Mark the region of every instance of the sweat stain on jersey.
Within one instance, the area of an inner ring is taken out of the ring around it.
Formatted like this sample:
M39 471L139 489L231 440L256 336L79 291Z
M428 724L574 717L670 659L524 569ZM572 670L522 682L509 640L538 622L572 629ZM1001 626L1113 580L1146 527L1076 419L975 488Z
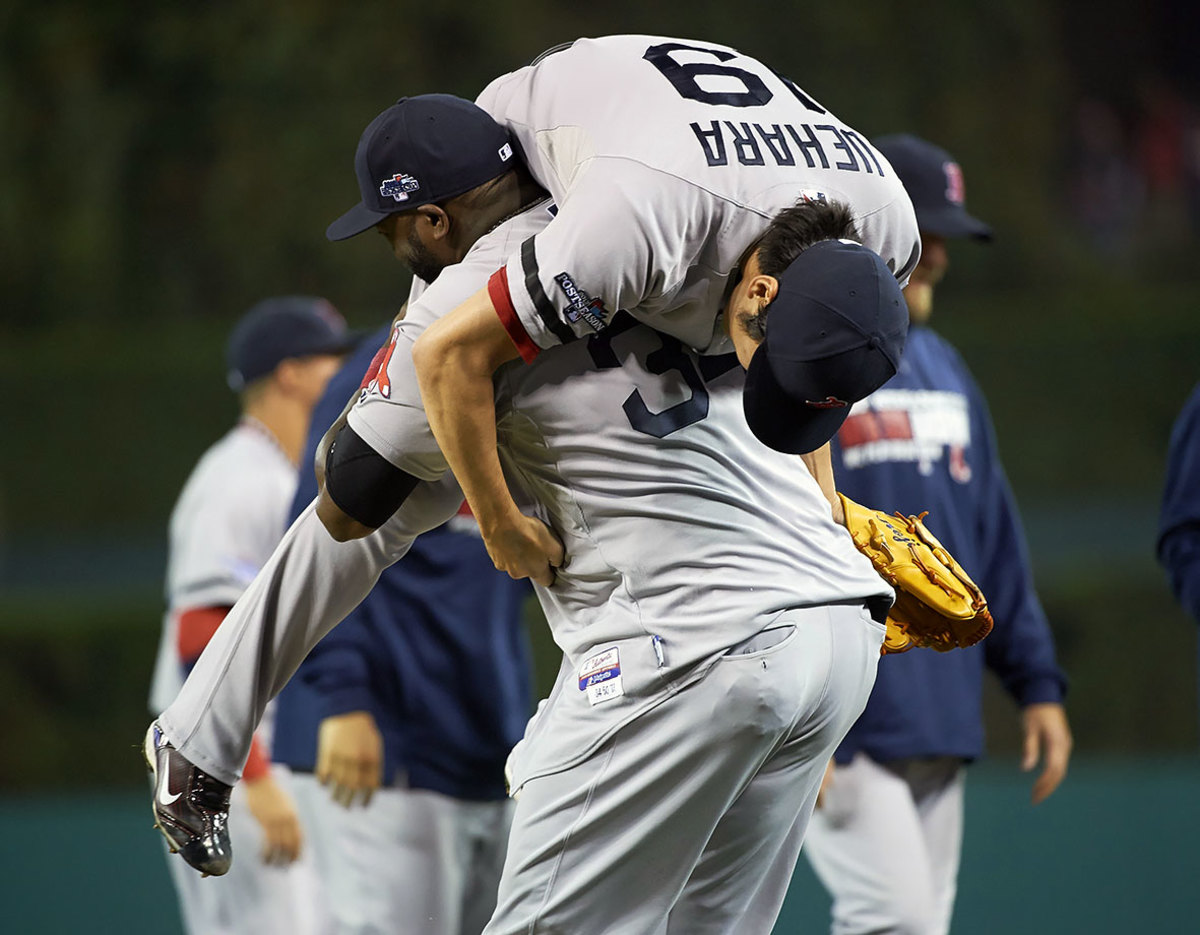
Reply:
M624 694L622 682L618 647L612 647L590 657L581 664L579 671L579 690L587 692L589 703L593 705L612 700Z

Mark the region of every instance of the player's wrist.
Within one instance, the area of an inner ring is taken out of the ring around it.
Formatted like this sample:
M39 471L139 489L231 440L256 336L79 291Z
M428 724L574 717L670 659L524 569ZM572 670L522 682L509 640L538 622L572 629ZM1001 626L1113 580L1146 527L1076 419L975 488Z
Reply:
M479 497L470 501L471 510L478 524L481 533L485 540L493 539L516 527L524 517L514 501L508 495Z

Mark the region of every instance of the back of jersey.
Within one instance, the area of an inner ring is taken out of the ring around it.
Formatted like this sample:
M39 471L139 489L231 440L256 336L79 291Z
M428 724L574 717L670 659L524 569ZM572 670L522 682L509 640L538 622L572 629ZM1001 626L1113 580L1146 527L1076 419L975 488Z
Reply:
M841 201L850 205L865 245L879 253L903 283L918 258L919 236L908 195L885 159L861 136L788 79L762 63L721 45L648 36L616 36L579 40L491 83L477 103L511 129L532 171L557 199L565 226L579 229L539 238L536 259L548 293L554 295L558 269L568 276L572 289L562 286L569 306L582 294L601 300L610 314L621 308L696 347L706 347L713 335L712 318L728 273L777 212L804 197ZM707 307L707 322L678 315L680 306ZM535 342L545 347L558 341L530 333Z

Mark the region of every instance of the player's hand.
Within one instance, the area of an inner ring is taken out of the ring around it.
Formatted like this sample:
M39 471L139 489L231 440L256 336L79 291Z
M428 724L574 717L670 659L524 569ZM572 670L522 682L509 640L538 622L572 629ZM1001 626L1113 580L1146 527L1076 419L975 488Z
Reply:
M1031 803L1037 805L1052 794L1066 775L1073 742L1065 711L1060 703L1041 703L1028 706L1022 713L1024 740L1021 768L1027 772L1034 769L1040 758L1043 764L1042 771L1033 784Z
M248 807L263 831L262 859L267 865L285 866L295 861L300 855L303 838L300 822L292 800L272 776L268 775L256 779L244 781L244 785Z
M816 808L820 808L823 806L826 794L833 780L836 766L833 757L827 764L821 782L816 800Z
M364 807L369 803L375 790L381 786L383 773L383 739L371 714L365 711L357 711L325 718L320 724L318 734L316 777L321 784L328 787L333 800L347 808L351 807L357 798Z
M551 529L539 519L519 513L487 531L481 523L481 533L490 556L497 569L506 572L514 579L529 578L542 586L550 586L555 581L555 569L562 566L565 555L563 546Z

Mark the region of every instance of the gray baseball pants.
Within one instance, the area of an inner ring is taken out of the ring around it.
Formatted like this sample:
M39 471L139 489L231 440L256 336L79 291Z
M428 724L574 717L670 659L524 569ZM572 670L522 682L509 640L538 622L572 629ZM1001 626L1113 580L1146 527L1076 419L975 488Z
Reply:
M496 912L484 935L769 935L782 904L828 759L865 704L873 683L884 628L858 606L825 606L786 612L763 632L724 655L699 679L624 725L581 764L524 782L517 804Z

